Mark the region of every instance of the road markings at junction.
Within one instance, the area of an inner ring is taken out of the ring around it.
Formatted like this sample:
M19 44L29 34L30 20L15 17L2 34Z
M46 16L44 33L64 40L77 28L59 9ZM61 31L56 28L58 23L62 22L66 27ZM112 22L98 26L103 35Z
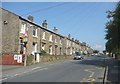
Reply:
M91 73L89 77L91 78L91 76L92 78L95 73L96 72L91 71L87 69L84 71L90 72Z
M92 78L94 76L95 72L91 71L91 69L87 69L83 70L90 73L89 77L85 79L84 77L83 80L79 82L84 82L82 81L87 82L90 82L92 84L95 80L96 79ZM93 69L92 68L92 70L93 70Z

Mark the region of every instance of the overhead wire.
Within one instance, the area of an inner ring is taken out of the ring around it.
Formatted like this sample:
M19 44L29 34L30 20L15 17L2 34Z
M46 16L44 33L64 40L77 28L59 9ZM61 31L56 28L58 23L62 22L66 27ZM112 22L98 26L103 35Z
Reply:
M44 8L33 11L29 12L25 14L22 14L22 16L25 15L38 13L42 11L46 11L50 9L52 9L56 7L61 6L68 3L69 2L63 2L65 3L56 4L58 5L51 6Z

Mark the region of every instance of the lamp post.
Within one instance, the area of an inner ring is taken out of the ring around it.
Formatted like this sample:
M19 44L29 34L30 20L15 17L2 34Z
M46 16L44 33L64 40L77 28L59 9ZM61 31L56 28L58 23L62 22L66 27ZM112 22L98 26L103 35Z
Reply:
M25 67L27 64L27 46L28 38L27 33L25 33L24 40L24 44L25 52L24 65Z

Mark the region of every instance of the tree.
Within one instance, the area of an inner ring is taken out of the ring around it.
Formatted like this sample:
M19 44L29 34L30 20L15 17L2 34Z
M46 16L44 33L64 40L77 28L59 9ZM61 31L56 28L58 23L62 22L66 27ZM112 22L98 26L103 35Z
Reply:
M106 50L103 50L103 53L106 54Z
M114 11L109 11L107 12L108 14L107 18L111 20L110 21L106 23L106 32L105 30L106 34L105 39L107 40L106 45L106 50L107 52L116 54L117 56L120 55L120 3L119 1Z
M99 51L98 50L94 50L93 53L99 53Z

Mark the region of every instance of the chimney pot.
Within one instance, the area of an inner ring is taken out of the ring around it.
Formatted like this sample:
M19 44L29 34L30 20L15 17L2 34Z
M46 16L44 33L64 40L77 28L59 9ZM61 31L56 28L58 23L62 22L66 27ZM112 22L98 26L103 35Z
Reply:
M70 40L71 35L69 33L68 37Z
M44 20L42 24L42 27L47 28L47 20Z
M58 30L55 26L53 30L55 32L53 33L58 33Z
M29 21L33 22L34 18L33 16L29 15L28 18Z

